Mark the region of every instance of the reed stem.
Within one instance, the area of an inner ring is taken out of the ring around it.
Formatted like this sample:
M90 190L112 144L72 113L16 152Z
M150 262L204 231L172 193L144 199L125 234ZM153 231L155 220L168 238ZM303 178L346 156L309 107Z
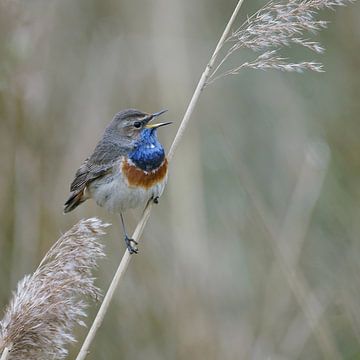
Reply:
M233 23L237 15L244 0L239 0L209 61L202 74L185 113L167 156L169 161L173 158L175 152L184 134L190 120L192 114L195 108L206 83L208 79L212 68L223 45L229 33ZM132 255L126 250L118 267L98 312L82 346L76 360L84 360L89 351L90 346L96 334L96 332L101 325L111 301L117 288L127 269L132 258ZM151 201L147 204L142 217L137 225L132 238L138 242L141 235L150 216L152 205Z

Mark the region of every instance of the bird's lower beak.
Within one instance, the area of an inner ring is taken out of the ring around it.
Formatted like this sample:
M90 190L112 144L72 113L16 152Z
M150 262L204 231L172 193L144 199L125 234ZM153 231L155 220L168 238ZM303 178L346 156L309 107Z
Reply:
M162 122L164 123L151 124L147 124L145 127L150 129L154 129L164 126L171 124L173 122Z

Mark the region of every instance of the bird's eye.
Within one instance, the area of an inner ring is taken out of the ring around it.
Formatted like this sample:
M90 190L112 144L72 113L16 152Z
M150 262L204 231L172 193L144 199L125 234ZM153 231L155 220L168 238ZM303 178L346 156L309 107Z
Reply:
M141 126L141 122L140 121L136 121L135 123L134 121L134 127L136 128L140 128Z

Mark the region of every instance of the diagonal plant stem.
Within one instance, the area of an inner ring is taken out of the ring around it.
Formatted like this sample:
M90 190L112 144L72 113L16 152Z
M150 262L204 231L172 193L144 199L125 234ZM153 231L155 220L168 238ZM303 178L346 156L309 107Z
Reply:
M171 160L177 147L180 142L192 114L197 103L201 93L204 88L209 77L212 69L220 51L230 31L232 25L237 15L244 0L239 0L237 5L229 21L226 26L224 31L214 51L212 56L203 73L200 79L193 95L183 118L177 133L173 142L170 149L168 156L169 161Z
M76 360L84 360L89 351L89 348L96 334L96 332L101 325L104 318L107 310L113 297L116 289L121 279L124 275L132 257L132 256L127 249L118 267L102 303L93 323L89 331L78 355ZM136 241L138 241L149 218L152 206L152 202L149 202L145 209L142 217L136 228L132 237Z
M239 0L212 55L208 64L203 72L188 106L172 144L167 157L169 161L173 158L175 152L184 134L190 120L192 114L195 108L220 51L228 35L236 17L244 0ZM101 325L111 301L114 295L115 291L124 275L133 256L126 250L118 267L98 312L76 359L77 360L84 360L89 351L90 346L96 334L96 332ZM137 243L142 234L151 212L152 205L152 201L149 201L137 226L132 237Z

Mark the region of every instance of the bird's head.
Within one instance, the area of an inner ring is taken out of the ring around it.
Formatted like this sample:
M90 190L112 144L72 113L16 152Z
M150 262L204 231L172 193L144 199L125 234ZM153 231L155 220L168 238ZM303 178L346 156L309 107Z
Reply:
M132 142L136 142L141 140L147 134L151 135L154 134L157 128L170 124L172 122L165 122L153 124L150 121L166 112L168 110L163 110L152 114L146 113L139 110L133 109L128 109L120 112L115 115L111 122L106 129L106 133L117 139L122 140L126 140Z

